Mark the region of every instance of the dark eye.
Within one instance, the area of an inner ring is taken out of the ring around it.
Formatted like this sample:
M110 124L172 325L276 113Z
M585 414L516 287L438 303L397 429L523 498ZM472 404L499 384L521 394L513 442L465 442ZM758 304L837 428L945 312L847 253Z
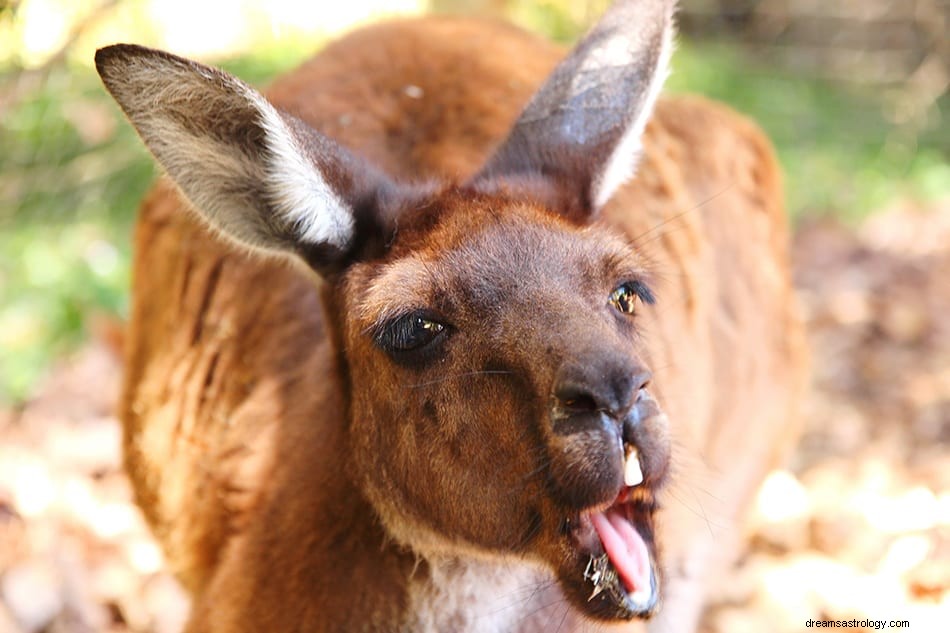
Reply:
M389 352L408 352L422 349L440 337L446 330L446 326L422 313L415 312L401 317L384 326L375 339L378 345Z
M655 299L651 291L641 282L637 281L623 283L612 291L607 301L623 314L632 315L636 314L636 304L638 300L648 304L653 304Z

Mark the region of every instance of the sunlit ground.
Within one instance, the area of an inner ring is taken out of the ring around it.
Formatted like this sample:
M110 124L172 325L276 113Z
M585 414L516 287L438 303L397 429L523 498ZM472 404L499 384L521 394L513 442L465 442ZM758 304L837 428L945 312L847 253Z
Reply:
M130 221L154 171L151 160L103 92L90 66L95 47L116 41L136 41L222 64L257 85L297 63L342 29L393 13L416 13L430 8L424 0L323 2L158 0L138 2L27 0L12 20L0 4L0 633L99 631L178 632L188 601L172 579L132 500L121 466L119 429L111 413L120 369L114 350L127 303ZM950 177L946 123L921 123L919 135L900 125L894 112L861 90L765 69L733 46L683 43L674 62L671 90L694 90L726 101L757 118L775 142L786 170L789 208L799 219L794 258L815 352L815 388L805 407L807 433L788 467L769 476L754 509L748 549L717 591L703 627L710 632L804 631L808 617L907 619L920 632L949 630L950 605L950 285ZM521 24L564 40L571 39L606 2L579 2L509 2L509 14ZM73 40L77 23L88 20L86 28Z
M794 252L797 277L810 326L815 368L814 390L805 407L806 432L788 469L773 473L762 487L753 514L751 544L729 582L725 584L709 619L712 631L801 631L807 617L910 620L910 631L945 631L950 613L950 341L950 287L944 282L950 270L950 203L928 208L896 205L871 217L853 231L828 220L808 222L797 231Z

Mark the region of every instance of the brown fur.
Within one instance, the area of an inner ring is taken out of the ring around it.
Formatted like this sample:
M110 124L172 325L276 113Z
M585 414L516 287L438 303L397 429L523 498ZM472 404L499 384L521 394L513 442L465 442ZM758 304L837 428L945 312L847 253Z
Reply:
M611 198L596 229L582 229L545 211L542 195L518 196L534 185L512 181L493 191L448 186L400 220L398 240L384 256L355 264L339 277L324 283L300 266L247 254L186 213L177 193L163 182L149 195L139 217L124 395L120 410L125 426L126 463L140 504L180 578L196 597L189 631L489 630L490 623L464 619L479 590L513 591L498 608L522 612L512 620L533 631L561 618L567 607L541 608L559 589L531 590L552 572L519 563L519 553L554 561L561 546L544 535L555 528L558 501L549 500L543 479L524 475L545 465L538 448L562 441L549 429L516 423L543 415L554 373L565 359L581 359L613 340L624 346L624 330L570 316L601 295L618 275L647 275L660 301L639 316L634 355L654 371L653 388L668 415L673 441L671 484L658 492L663 509L656 525L668 577L658 631L689 631L698 616L705 585L728 553L742 514L763 475L784 456L795 436L805 360L801 329L791 292L778 169L768 143L754 126L729 110L699 98L661 99L644 135L645 152L635 179ZM272 102L368 160L397 180L463 182L479 169L562 54L558 47L498 23L429 18L369 27L339 40L266 92ZM420 304L445 305L466 345L448 343L445 363L410 374L386 361L365 334L387 316ZM512 555L510 574L500 574L484 552L497 550Z

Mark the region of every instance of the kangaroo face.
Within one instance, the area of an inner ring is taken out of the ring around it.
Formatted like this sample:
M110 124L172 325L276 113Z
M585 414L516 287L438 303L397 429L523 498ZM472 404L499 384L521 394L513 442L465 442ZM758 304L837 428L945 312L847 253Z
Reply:
M342 283L342 329L350 383L353 472L394 538L427 555L489 554L516 555L545 562L556 570L565 592L589 614L610 618L648 614L656 604L657 585L653 528L654 494L668 470L669 448L666 420L648 391L650 372L637 350L642 328L640 313L653 299L644 263L623 239L598 226L577 226L534 204L466 192L444 195L408 218L383 262L355 264Z

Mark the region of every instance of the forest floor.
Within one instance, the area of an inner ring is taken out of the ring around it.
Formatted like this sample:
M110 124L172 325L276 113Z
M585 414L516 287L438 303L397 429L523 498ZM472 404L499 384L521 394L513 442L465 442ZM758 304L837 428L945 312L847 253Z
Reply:
M786 469L771 473L753 509L749 541L738 563L717 590L703 624L703 633L806 632L808 618L910 621L904 630L927 633L950 629L950 202L927 209L902 204L874 215L855 228L828 221L808 221L798 228L793 249L797 280L809 325L814 367L813 388L805 405L805 433ZM86 631L176 633L186 618L188 599L164 568L162 557L132 500L130 486L121 469L121 436L113 411L121 369L112 347L101 337L56 368L22 407L0 412L0 633L77 633Z

